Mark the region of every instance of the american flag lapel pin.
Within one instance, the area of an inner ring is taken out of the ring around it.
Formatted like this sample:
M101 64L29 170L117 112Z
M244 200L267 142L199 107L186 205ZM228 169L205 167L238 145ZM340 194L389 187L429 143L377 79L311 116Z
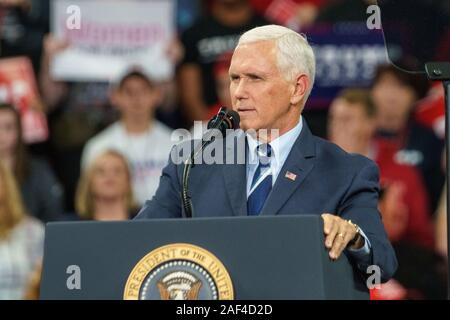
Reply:
M286 178L292 180L290 181L295 181L297 177L297 175L289 171L287 171L285 175Z

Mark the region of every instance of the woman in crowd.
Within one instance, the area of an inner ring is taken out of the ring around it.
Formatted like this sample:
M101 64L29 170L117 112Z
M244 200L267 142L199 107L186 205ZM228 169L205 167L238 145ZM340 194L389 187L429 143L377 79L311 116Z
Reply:
M126 220L136 214L136 208L134 204L131 182L131 176L127 161L123 155L116 151L108 150L95 158L91 164L82 174L78 187L76 197L76 207L79 217L86 220Z
M13 105L7 104L0 104L0 159L9 170L13 172L21 191L22 197L28 213L44 222L59 220L63 211L63 191L54 174L46 162L37 158L31 158L28 154L22 136L22 130L20 114Z
M39 266L42 258L43 251L44 229L42 223L35 219L26 215L19 191L14 177L4 164L0 162L0 299L22 299L28 286L33 271Z
M435 135L432 130L417 122L413 115L418 101L426 95L429 85L427 79L422 75L412 74L404 72L391 65L381 65L376 70L371 93L375 104L377 116L377 128L376 139L378 143L392 146L380 154L380 158L387 159L389 158L400 164L411 165L418 169L425 184L432 211L435 212L444 181L444 175L441 170L441 156L444 145L444 141Z

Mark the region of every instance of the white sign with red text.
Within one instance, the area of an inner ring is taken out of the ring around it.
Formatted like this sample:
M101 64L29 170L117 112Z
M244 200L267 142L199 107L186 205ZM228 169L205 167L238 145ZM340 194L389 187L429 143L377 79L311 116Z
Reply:
M170 79L173 75L174 67L167 54L167 50L175 34L174 0L60 0L52 2L51 27L53 33L57 38L67 40L71 45L55 57L51 64L51 74L55 79L70 81L111 81L131 65L139 65L148 70L155 79L163 80Z

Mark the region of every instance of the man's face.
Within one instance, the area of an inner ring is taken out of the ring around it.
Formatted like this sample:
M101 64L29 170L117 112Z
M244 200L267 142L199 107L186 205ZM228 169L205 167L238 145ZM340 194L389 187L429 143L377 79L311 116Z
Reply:
M346 151L349 152L360 152L367 148L375 129L375 121L372 119L365 113L364 106L350 103L344 99L337 98L331 105L328 117L328 136L330 141L338 145Z
M278 69L277 64L275 43L271 41L262 41L239 46L235 51L233 55L229 72L231 81L230 90L233 110L238 112L241 120L240 125L243 130L254 129L254 130L265 129L279 129L281 134L295 126L298 122L301 110L298 106L294 106L291 100L294 94L296 86L285 79Z
M115 102L118 106L122 114L135 118L136 117L147 117L152 114L156 106L158 99L157 90L153 87L144 79L138 76L132 76L123 81L122 85L117 91L115 97Z

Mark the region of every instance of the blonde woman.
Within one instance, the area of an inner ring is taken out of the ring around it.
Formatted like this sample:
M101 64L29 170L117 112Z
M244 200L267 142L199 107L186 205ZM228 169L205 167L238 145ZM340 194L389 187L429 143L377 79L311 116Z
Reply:
M108 150L94 159L91 164L83 173L78 186L76 196L76 209L80 218L87 220L98 220L102 221L109 220L127 220L136 213L133 198L131 182L131 176L127 161L121 153L112 150Z
M34 270L38 267L41 261L43 253L44 227L42 223L26 214L16 182L10 171L6 169L2 162L0 165L0 299L24 299L24 294Z

